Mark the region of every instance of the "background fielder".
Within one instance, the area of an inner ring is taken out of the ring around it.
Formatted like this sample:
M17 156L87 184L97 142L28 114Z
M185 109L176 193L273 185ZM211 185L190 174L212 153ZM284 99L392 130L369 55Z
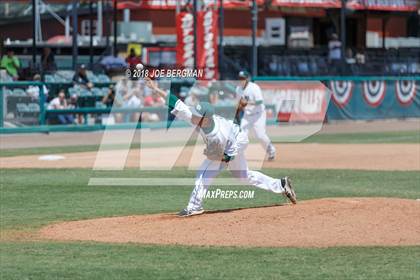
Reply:
M268 160L274 160L276 155L276 150L266 132L266 112L262 93L260 87L255 83L251 82L249 73L245 71L241 71L238 76L241 83L236 89L236 94L240 104L239 108L243 108L243 113L240 122L241 128L248 134L251 129L253 132L262 145L268 156Z
M200 128L200 134L203 138L206 145L204 153L207 158L203 162L196 173L195 188L191 194L188 206L179 213L180 216L188 216L200 214L204 212L202 205L204 196L215 177L225 168L229 168L233 176L237 178L243 182L253 186L276 193L283 194L293 203L296 203L296 196L290 182L289 178L276 179L268 176L260 172L249 170L245 157L244 152L248 143L247 133L241 130L239 126L232 121L223 118L214 114L214 109L209 103L203 102L195 106L195 110L191 111L187 105L173 95L169 95L168 107L176 117ZM147 85L163 97L167 97L167 93L159 88L156 83L146 77Z

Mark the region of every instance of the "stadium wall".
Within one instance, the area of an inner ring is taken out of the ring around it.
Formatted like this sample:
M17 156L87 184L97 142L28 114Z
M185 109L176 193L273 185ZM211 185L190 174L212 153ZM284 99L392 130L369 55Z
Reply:
M327 113L328 120L368 120L392 118L399 118L420 117L420 81L412 80L391 80L385 81L333 81L328 83L331 90L331 101Z

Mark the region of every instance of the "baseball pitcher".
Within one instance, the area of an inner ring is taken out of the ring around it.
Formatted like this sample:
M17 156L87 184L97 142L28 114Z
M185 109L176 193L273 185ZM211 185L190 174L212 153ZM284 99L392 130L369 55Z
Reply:
M243 131L248 134L249 130L253 130L256 137L261 143L268 156L269 161L275 160L276 150L266 132L266 114L264 102L260 87L256 84L250 81L250 77L249 73L245 71L241 71L238 76L241 83L236 89L236 95L239 100L239 108L243 108L243 112L240 120L240 124Z
M296 196L288 177L277 179L268 176L260 172L249 170L244 154L245 149L248 143L248 139L247 134L242 131L240 127L232 121L226 119L215 114L214 109L209 103L204 102L200 103L191 109L180 100L173 95L169 95L169 99L166 98L168 94L163 90L158 87L157 83L149 78L145 78L147 86L166 99L171 113L179 119L186 121L192 125L198 127L201 135L206 145L204 152L207 158L203 162L196 173L195 186L191 194L187 207L177 214L183 217L202 214L204 211L202 206L204 196L215 177L223 170L227 168L231 171L232 175L247 184L275 193L285 195L294 205L296 202Z

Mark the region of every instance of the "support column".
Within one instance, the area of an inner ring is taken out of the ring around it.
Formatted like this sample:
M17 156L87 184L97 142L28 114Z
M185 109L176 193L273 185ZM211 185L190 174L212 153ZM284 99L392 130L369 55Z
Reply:
M72 5L72 19L73 23L72 42L72 67L74 71L76 71L77 65L78 45L78 41L77 43L78 37L78 6L78 0L73 0Z
M224 59L223 61L224 53L224 5L224 1L220 0L219 5L220 5L219 10L219 52L218 50L219 58L219 64L218 62L219 68L219 76L220 80L223 80L224 72Z
M258 7L256 1L257 0L253 0L251 14L252 12L252 68L251 73L254 78L258 75L258 56L257 41L257 37L258 17Z
M37 46L36 45L37 41L36 30L36 18L37 4L37 0L32 0L32 63L34 67L36 64L36 50Z

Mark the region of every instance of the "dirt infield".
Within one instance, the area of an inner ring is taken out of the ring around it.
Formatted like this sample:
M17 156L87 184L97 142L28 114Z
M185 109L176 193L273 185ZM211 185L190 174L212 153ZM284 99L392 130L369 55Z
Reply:
M299 202L296 206L286 205L205 213L204 215L187 218L180 218L172 214L163 214L106 218L61 223L48 226L40 230L40 237L46 239L72 241L91 241L121 243L168 244L259 247L323 247L346 246L387 246L420 245L420 201L389 198L331 198Z
M277 144L278 158L273 162L265 162L263 167L273 168L333 169L378 170L420 170L420 145L414 144L300 144ZM123 167L139 168L141 159L142 168L169 168L173 166L197 168L204 158L202 153L203 147L199 145L194 147L187 147L183 152L188 156L179 156L180 148L173 147L151 148L142 149L141 154L139 149L130 150L127 159L122 162ZM8 157L0 158L0 168L90 168L94 167L97 152L59 154L65 159L53 161L46 161L40 160L40 155ZM246 153L250 168L262 168L263 150L259 144L250 144ZM102 159L105 166L115 167L115 161L122 152L117 150L104 152ZM188 154L193 154L190 162ZM174 159L173 162L167 159Z

